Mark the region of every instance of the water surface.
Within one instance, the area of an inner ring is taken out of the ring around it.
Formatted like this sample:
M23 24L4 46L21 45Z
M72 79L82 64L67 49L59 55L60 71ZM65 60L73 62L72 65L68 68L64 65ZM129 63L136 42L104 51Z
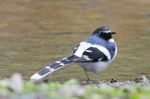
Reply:
M150 0L124 0L120 1L116 0L68 0L70 1L62 0L4 0L6 1L0 0L0 66L0 77L8 77L14 73L17 72L21 73L25 79L29 79L32 74L46 65L53 63L55 60L60 59L70 54L73 47L79 42L83 40L90 35L91 32L100 26L107 26L118 33L115 37L114 37L118 45L118 54L116 59L112 65L103 72L97 74L89 73L90 77L93 78L97 77L101 79L106 80L113 78L124 80L128 79L132 79L139 75L143 74L150 77L150 62L149 58L150 56L149 52L150 46L150 27L149 29L150 21ZM70 78L85 79L85 74L83 70L76 64L71 64L57 71L47 77L52 81L60 81L70 79Z

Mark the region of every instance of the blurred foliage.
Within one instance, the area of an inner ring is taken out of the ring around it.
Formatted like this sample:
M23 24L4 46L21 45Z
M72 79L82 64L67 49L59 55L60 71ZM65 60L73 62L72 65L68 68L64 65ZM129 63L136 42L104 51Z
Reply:
M140 82L136 83L128 84L126 82L118 82L118 81L113 83L109 82L102 82L95 84L89 84L81 85L81 82L77 81L79 80L71 79L63 83L56 82L46 83L41 82L37 83L29 82L30 81L25 81L21 84L23 84L21 91L17 91L11 88L9 85L11 83L10 79L0 80L0 99L150 99L150 88L149 83L148 83L144 85ZM118 86L114 86L115 84L119 84L120 83L120 85ZM19 87L17 84L16 87Z

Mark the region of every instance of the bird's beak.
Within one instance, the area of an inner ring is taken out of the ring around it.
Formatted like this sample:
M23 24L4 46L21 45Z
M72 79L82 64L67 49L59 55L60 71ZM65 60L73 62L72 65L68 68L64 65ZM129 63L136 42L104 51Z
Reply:
M111 34L116 34L116 32L111 32Z

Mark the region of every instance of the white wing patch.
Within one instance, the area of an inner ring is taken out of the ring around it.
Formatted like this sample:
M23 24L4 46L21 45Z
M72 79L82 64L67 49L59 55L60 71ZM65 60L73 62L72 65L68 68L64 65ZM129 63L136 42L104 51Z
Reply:
M87 52L92 52L94 51L88 50L84 51Z
M93 60L91 59L86 55L83 55L83 59L84 58L87 60Z
M74 54L75 55L79 57L82 57L83 53L85 50L87 51L93 52L89 50L86 50L87 49L91 47L94 47L98 49L102 52L105 54L103 55L106 55L109 61L111 58L111 56L108 50L109 49L107 49L104 47L100 45L93 45L89 43L85 42L81 42L80 45Z

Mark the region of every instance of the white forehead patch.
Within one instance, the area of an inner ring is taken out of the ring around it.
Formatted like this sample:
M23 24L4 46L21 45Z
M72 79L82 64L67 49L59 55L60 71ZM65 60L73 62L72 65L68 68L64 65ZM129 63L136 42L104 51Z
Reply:
M108 29L109 30L105 30L98 32L100 33L101 32L108 33L112 32L112 31Z

